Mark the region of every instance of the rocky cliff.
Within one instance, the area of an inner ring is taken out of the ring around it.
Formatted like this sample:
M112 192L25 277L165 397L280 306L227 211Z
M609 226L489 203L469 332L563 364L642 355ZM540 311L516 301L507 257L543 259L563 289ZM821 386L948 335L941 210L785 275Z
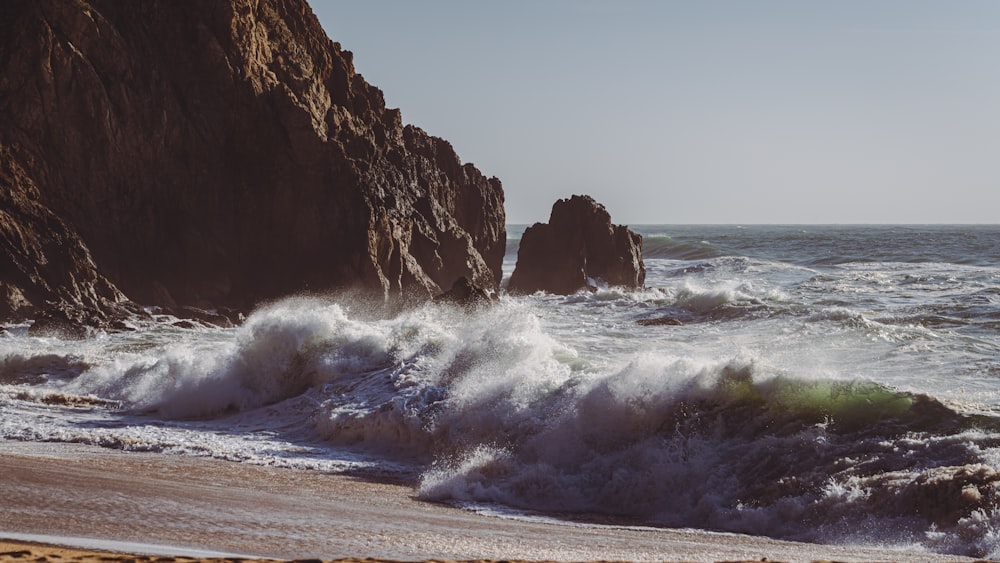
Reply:
M558 200L553 206L548 223L536 223L526 229L520 242L516 266L508 283L510 293L532 293L538 291L567 295L590 286L593 280L602 280L610 285L643 288L646 273L642 256L642 237L625 226L612 224L610 216L605 207L589 196L574 195L570 198Z
M462 162L449 143L403 123L399 110L386 109L382 93L353 69L352 55L328 38L305 0L6 0L0 4L0 280L0 318L28 315L50 301L107 312L130 299L143 304L250 306L253 302L296 292L358 287L386 295L433 296L463 276L481 287L497 287L506 240L501 182Z

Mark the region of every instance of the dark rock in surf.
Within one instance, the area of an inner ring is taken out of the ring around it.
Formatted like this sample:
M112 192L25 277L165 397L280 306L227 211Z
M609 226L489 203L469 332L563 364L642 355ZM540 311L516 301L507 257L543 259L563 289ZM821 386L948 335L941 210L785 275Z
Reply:
M224 307L221 307L216 310L217 314L221 315L227 319L231 326L237 326L242 324L246 319L248 312L238 310Z
M683 322L673 317L665 316L663 317L649 318L636 320L636 324L642 326L679 326L683 325Z
M484 289L498 287L506 239L501 182L462 162L449 143L403 123L399 110L386 108L382 93L354 70L351 53L329 39L305 0L208 0L199 3L177 2L6 0L0 10L0 321L34 316L49 302L87 309L98 322L118 316L130 299L150 306L248 309L257 302L299 292L351 288L389 298L430 299L463 275Z
M435 298L435 302L446 302L455 304L469 308L488 304L496 301L496 295L486 289L476 285L465 277L460 277L452 286L448 291L443 293Z
M179 319L196 320L211 326L226 328L234 326L230 319L225 315L208 311L191 306L182 306L170 312Z
M58 303L48 303L44 308L35 312L34 321L28 330L30 336L56 337L67 339L82 339L91 335L94 328L116 331L131 331L135 328L128 321L150 320L151 316L140 308L129 302L111 304L102 309L75 305L62 302Z
M609 285L642 288L645 280L645 269L642 257L642 237L625 226L613 225L606 209L589 196L575 195L568 199L558 200L553 206L548 223L536 223L527 229L522 237L518 252L517 264L509 282L508 291L512 293L532 293L538 291L567 295L590 286L590 279L601 279Z
M60 307L50 307L40 313L28 330L28 335L42 337L56 337L75 340L84 339L88 334L88 327L99 323L88 317L88 311L65 306Z

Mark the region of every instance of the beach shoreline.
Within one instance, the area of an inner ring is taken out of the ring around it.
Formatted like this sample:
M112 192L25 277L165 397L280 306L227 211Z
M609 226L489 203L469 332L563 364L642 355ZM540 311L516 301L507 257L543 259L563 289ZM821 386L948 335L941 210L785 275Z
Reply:
M129 544L139 549L124 550L83 547L93 542L82 538L61 538L42 536L36 536L38 540L19 539L25 536L17 534L18 538L0 538L0 561L123 561L127 560L142 561L156 561L163 563L170 561L232 561L232 558L211 556L177 555L170 553L149 554L140 544Z
M86 554L122 551L113 546L156 546L150 556L220 557L341 560L354 557L381 560L483 560L754 561L972 561L963 557L894 549L806 544L742 535L699 531L600 525L489 516L416 499L412 487L337 474L236 463L200 457L114 450L76 444L4 441L0 443L0 496L6 505L0 517L0 536L13 551L26 550L24 538L43 533ZM128 548L132 552L152 551Z

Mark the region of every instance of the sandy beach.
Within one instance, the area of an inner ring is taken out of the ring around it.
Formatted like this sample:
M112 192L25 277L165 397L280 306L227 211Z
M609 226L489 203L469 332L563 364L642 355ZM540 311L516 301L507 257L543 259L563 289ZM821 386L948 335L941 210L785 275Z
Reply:
M0 537L16 542L5 544L3 552L31 551L18 558L38 560L40 548L18 546L24 542L80 547L90 550L163 556L333 559L354 557L396 560L472 560L476 559L666 561L778 560L783 561L969 561L961 557L872 548L802 544L734 534L557 522L553 520L500 518L416 500L411 487L313 471L281 469L197 457L125 452L72 444L6 442L0 443L0 500Z

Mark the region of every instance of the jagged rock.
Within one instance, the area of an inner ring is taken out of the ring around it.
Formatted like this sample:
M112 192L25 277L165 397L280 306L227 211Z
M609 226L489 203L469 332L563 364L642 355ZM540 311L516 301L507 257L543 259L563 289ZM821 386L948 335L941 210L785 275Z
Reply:
M216 310L216 313L225 317L229 322L231 326L237 326L243 323L246 319L247 313L237 310L224 307L221 307Z
M170 312L179 319L196 320L209 325L224 328L229 328L235 325L227 316L219 313L215 313L191 306L182 306Z
M113 331L120 332L132 332L136 330L136 327L127 321L123 319L118 319L110 322L108 328Z
M64 301L46 304L45 308L35 312L33 324L29 328L29 336L54 336L70 339L80 339L89 336L93 329L99 329L117 331L130 331L135 329L126 321L150 320L151 316L136 305L128 301L98 308L71 304Z
M496 301L496 295L475 284L465 277L460 277L452 286L449 290L436 297L434 301L441 302L447 302L459 305L468 308L472 308Z
M88 336L88 325L94 324L93 319L89 319L86 311L67 307L52 307L43 311L29 328L29 336L54 337L78 340Z
M591 279L599 279L611 285L639 288L643 286L645 279L645 269L642 257L642 236L623 226L613 225L606 209L590 197L575 195L568 199L558 200L553 206L548 223L536 223L524 231L519 248L516 267L509 281L508 291L512 293L532 293L538 291L567 295L589 286Z
M0 320L19 320L33 317L56 303L70 309L91 311L88 320L97 324L128 314L123 306L127 299L114 285L99 273L87 248L76 232L39 201L38 189L6 148L0 146Z
M381 295L429 298L462 276L487 289L498 287L506 241L501 183L460 160L449 143L403 123L399 110L386 108L382 93L354 70L351 53L329 39L304 0L207 0L203 2L137 2L129 0L5 0L0 7L0 190L6 197L0 210L0 320L37 311L49 300L105 311L127 297L146 305L249 308L256 302L302 291L357 288Z

